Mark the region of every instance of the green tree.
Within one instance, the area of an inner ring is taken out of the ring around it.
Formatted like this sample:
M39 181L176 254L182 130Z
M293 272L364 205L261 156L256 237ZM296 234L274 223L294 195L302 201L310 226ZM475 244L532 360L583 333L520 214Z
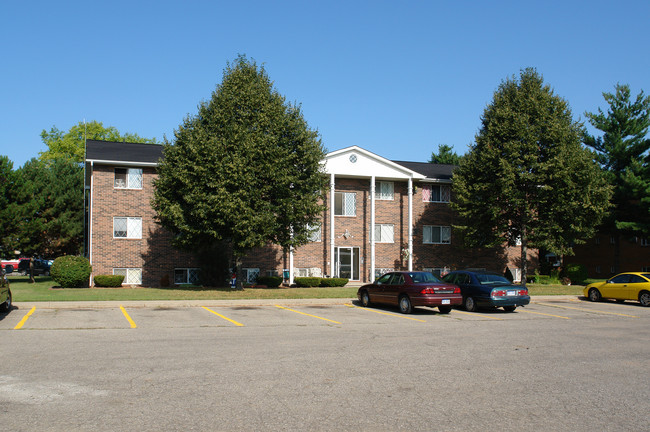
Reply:
M60 255L69 254L73 255L81 252L83 241L83 170L80 164L68 159L57 159L47 162L33 158L17 170L15 201L17 205L18 222L16 228L16 242L15 247L27 256L55 257Z
M527 252L529 247L547 250L559 255L572 253L571 246L591 237L606 211L611 191L590 152L581 146L582 125L574 121L567 102L552 91L535 69L529 68L521 71L519 80L513 77L502 82L482 116L482 124L474 144L453 175L454 205L464 223L458 227L464 232L467 243L473 246L494 246L521 243L521 268L524 283L527 272Z
M429 163L440 164L444 164L459 165L462 158L463 157L454 152L451 146L444 144L439 144L438 148L438 152L433 152L429 161Z
M40 153L40 159L47 161L56 159L69 158L77 162L81 162L84 160L85 138L95 140L102 140L118 142L155 143L156 139L143 138L136 134L129 133L121 134L114 126L104 127L102 122L92 121L85 123L83 121L71 127L68 132L61 131L54 126L49 131L43 130L41 134L42 141L47 145L48 150Z
M241 56L225 69L222 82L213 93L209 101L200 104L197 115L186 118L176 131L174 144L166 143L163 160L159 166L153 203L160 224L175 234L174 245L208 256L211 251L229 249L237 268L238 280L241 285L241 258L252 249L271 243L279 245L286 250L306 243L313 225L322 211L322 193L326 182L320 163L325 153L317 132L310 129L303 117L299 106L289 104L274 88L264 68Z
M639 234L650 235L650 162L649 157L650 141L647 137L650 126L650 96L645 96L642 90L632 101L629 85L616 84L614 93L602 93L609 106L606 113L599 108L597 113L584 113L593 127L602 132L602 136L595 136L585 133L584 142L595 151L597 160L606 174L608 180L614 188L613 209L603 225L603 230L615 237L615 267L619 269L620 253L620 239L622 235Z
M6 156L0 156L0 256L4 258L13 258L13 252L16 246L16 241L17 207L14 201L14 197L16 190L16 174L13 168L13 162Z

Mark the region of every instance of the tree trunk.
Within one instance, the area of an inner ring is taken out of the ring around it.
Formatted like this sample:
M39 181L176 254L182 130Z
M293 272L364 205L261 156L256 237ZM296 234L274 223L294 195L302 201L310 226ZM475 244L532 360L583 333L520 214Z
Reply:
M235 289L244 291L243 282L244 278L243 280L242 264L241 257L236 255L234 258L235 262L236 285Z
M30 258L29 267L29 283L35 283L34 272L34 258Z

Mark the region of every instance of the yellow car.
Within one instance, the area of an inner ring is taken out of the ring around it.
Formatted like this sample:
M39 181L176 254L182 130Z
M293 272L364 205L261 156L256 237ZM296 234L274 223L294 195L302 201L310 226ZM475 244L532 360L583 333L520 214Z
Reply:
M650 306L650 273L644 272L627 272L619 274L604 282L600 282L587 285L584 289L584 296L589 298L589 300L596 302L602 299L614 299L620 302L627 300L632 300L639 301L642 306Z

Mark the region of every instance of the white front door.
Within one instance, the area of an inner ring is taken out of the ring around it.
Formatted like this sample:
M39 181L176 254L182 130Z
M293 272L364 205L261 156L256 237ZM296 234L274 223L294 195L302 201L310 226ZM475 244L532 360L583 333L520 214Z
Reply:
M336 277L345 278L352 280L359 280L359 256L360 252L358 247L337 247L335 251Z

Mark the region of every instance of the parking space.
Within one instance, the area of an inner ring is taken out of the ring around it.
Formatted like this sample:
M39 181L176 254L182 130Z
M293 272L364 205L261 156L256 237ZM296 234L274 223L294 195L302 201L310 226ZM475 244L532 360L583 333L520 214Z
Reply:
M232 328L243 327L263 327L322 326L339 327L372 324L393 324L436 325L449 320L458 321L481 321L490 322L528 320L557 320L561 321L607 319L637 319L650 317L650 310L633 303L620 304L613 302L592 303L575 299L545 300L535 300L527 307L519 307L515 312L506 312L501 309L491 309L474 312L455 309L448 314L440 314L437 309L416 308L412 314L405 315L390 307L376 307L364 308L352 301L335 304L292 304L238 305L182 306L166 305L143 307L126 306L93 308L89 307L78 308L50 307L15 308L8 314L0 315L0 330L132 329L214 327Z

